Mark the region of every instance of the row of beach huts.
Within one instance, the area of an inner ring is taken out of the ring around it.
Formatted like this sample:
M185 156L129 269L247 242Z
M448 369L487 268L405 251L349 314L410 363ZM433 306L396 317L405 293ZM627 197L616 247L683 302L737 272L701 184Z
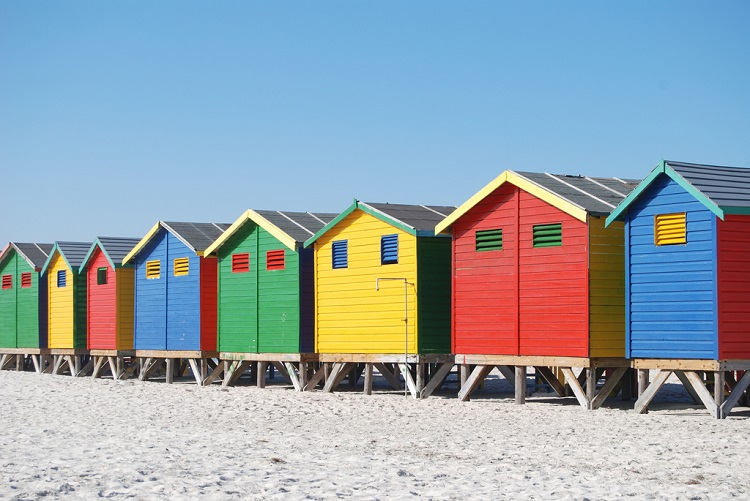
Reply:
M421 399L430 395L454 372L460 381L459 398L466 401L495 367L514 387L517 404L526 401L528 369L559 395L573 394L584 408L597 409L609 395L637 396L635 410L642 413L671 374L676 375L692 398L717 418L724 418L745 396L750 376L750 334L750 169L662 161L644 180L505 171L459 207L354 202L340 214L249 210L232 223L157 222L143 238L97 237L93 242L9 243L0 254L0 368L120 379L191 376L200 384L233 385L245 374L264 387L267 375L277 372L298 390L334 391L346 379L371 394L374 370L391 386Z

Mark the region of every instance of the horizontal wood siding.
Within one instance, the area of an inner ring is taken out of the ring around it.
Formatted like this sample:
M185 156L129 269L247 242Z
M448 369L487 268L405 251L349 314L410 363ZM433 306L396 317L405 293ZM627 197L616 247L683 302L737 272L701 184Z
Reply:
M262 228L259 228L258 241L259 248L258 299L259 352L296 353L300 351L300 307L299 260L296 252L284 246L272 235ZM284 269L267 270L267 251L284 250Z
M517 289L517 188L510 184L504 184L472 208L453 225L453 352L461 354L487 354L518 355L518 312ZM476 252L475 231L503 229L503 250Z
M86 272L87 282L88 310L88 330L89 334L88 349L116 349L117 315L116 316L117 286L115 273L101 249L97 248L89 260ZM98 284L98 268L106 268L107 278L107 284Z
M74 277L72 272L56 250L54 255L47 269L48 281L49 307L49 348L74 348L74 329L75 325L74 318ZM57 286L58 271L64 271L66 275L66 286L61 288Z
M258 250L258 226L251 222L247 222L219 249L218 260L219 277L218 292L218 338L219 350L227 352L256 353L258 349L257 300ZM232 273L232 254L249 253L249 272Z
M724 221L717 221L718 262L718 329L719 359L750 359L750 215L727 215Z
M0 289L0 347L7 348L17 348L18 325L19 321L18 316L18 294L20 287L19 259L17 252L13 251L13 255L4 262L0 268L0 276L9 274L12 278L12 288L8 289Z
M416 283L416 238L357 209L323 235L315 244L316 276L316 350L321 353L403 353L405 349L404 298L404 286L402 281L383 281L378 292L375 288L377 278L405 278L412 283ZM417 346L417 328L418 324L415 287L408 286L407 293L409 353L415 353ZM388 234L399 234L399 264L381 265L380 252L380 238ZM348 240L348 268L332 269L332 242L337 240Z
M200 258L200 282L199 286L200 292L200 349L206 351L215 351L217 346L217 289L218 281L217 277L218 269L218 263L216 258Z
M451 239L440 237L419 237L417 241L417 261L418 277L416 286L418 299L419 337L419 353L451 353Z
M128 267L122 267L117 269L117 322L116 349L121 350L130 350L134 349L134 332L135 272L134 268Z
M136 350L167 350L166 336L167 324L167 267L166 263L167 255L167 246L166 231L161 229L149 244L136 256L135 265L136 280L135 291L135 337L134 342ZM161 263L161 276L157 279L146 279L146 262L158 259Z
M590 321L590 357L625 357L625 264L624 223L616 222L606 228L604 224L605 218L590 217L589 224L590 253L589 257L590 307L589 313Z
M200 282L200 258L181 241L171 234L167 232L167 258L166 266L162 266L162 273L166 272L167 290L167 350L201 350L200 337L201 333L200 314L201 309ZM187 275L174 276L174 260L180 258L188 258L189 266Z
M717 320L716 296L715 233L715 216L676 183L666 176L660 176L631 206L626 214L626 229L629 238L628 303L628 315L629 358L674 358L715 359L718 354L715 328ZM687 244L656 246L654 242L654 215L675 212L687 212Z
M589 356L588 267L588 229L586 224L520 189L519 194L519 312L519 355L569 356L582 357ZM533 225L562 223L562 246L533 248Z

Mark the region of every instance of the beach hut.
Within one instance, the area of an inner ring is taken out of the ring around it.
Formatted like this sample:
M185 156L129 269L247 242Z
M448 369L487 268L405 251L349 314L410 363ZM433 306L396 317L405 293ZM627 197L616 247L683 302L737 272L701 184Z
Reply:
M134 304L134 270L132 266L123 266L122 261L127 254L140 240L135 238L109 237L98 237L91 246L81 265L79 273L85 274L87 283L87 346L93 360L93 376L97 377L107 361L113 377L118 378L123 371L124 357L133 356Z
M5 368L15 362L16 369L21 370L25 356L31 357L38 371L39 348L46 348L47 324L47 285L41 273L42 268L54 244L21 243L11 242L0 253L0 276L2 283L0 290L0 368Z
M365 371L365 391L370 393L373 364L395 386L399 386L397 370L392 364L401 364L407 385L417 397L427 395L424 374L425 364L438 363L442 371L450 352L450 237L434 234L434 226L456 207L370 203L356 201L306 241L304 246L315 248L315 348L321 362L335 363L325 386L326 391L330 391L353 369ZM409 371L403 368L408 362L416 372L416 383Z
M624 328L624 243L622 224L605 229L605 218L638 183L634 180L513 171L507 170L489 183L436 226L435 232L450 232L453 238L452 348L457 362L465 372L471 364L476 366L462 387L460 397L465 399L496 365L511 382L516 382L517 398L521 404L525 395L526 367L533 366L562 394L562 385L549 367L559 367L582 405L592 409L607 395L592 402L596 367L608 367L613 386L626 370ZM590 394L586 395L573 372L574 366L588 370Z
M221 360L228 360L232 365L223 383L229 384L253 363L260 364L257 371L259 386L263 386L267 364L272 364L289 378L298 390L303 386L307 363L314 360L313 248L304 249L302 243L334 218L337 214L258 210L247 210L205 251L206 255L216 254L218 261L218 348Z
M50 355L52 362L52 373L58 374L67 369L73 375L78 375L81 369L81 356L86 354L86 277L79 274L81 264L92 244L91 242L72 242L58 241L54 245L42 269L42 274L46 275L48 294L48 353L43 353L43 366Z
M750 370L750 191L750 169L666 161L662 161L607 218L608 225L625 224L626 248L626 353L640 373L641 397L636 404L636 410L642 412L672 371L682 380L685 387L717 417L725 417L750 382L748 371L728 399L724 401L726 371ZM710 395L698 374L702 371L714 372L714 396ZM645 386L648 369L660 370L647 390Z
M171 383L174 373L173 369L179 369L183 359L188 362L197 381L202 384L208 358L216 358L217 306L217 259L204 256L205 250L231 225L221 223L165 222L160 220L123 259L122 265L132 264L135 268L134 343L136 357L144 361L144 367L140 374L141 379L147 379L166 363L167 381ZM197 370L197 363L201 363L201 369Z

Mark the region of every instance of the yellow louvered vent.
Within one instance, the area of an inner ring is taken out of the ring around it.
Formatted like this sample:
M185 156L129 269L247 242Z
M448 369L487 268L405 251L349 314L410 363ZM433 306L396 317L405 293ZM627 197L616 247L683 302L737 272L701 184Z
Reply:
M174 259L174 276L184 276L188 275L189 269L189 257L184 257L182 258L178 258Z
M152 260L146 262L146 279L156 279L160 278L160 260Z
M675 213L673 214L667 214L655 215L654 232L655 244L658 246L665 245L686 244L686 213Z

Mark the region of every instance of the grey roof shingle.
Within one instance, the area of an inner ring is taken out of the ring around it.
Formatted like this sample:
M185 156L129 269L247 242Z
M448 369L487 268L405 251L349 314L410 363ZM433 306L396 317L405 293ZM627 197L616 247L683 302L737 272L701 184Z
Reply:
M664 160L666 164L709 199L721 207L750 207L750 169L746 168L717 166L670 161Z
M298 243L302 243L316 233L337 216L338 214L324 213L291 212L287 211L256 210L257 213L291 237Z
M42 268L55 244L43 243L20 243L12 242L9 244L15 247L16 251L20 254L35 268Z
M98 237L97 240L106 253L115 264L119 265L127 254L139 243L140 239L136 238L118 237Z
M433 232L436 224L444 219L457 208L454 206L434 206L414 205L360 202L383 213L391 218L399 221L406 225L411 227L418 231L426 231Z
M591 177L579 175L566 175L513 171L518 175L542 187L546 190L559 196L595 215L607 215L615 209L639 183L641 180L628 179Z
M67 262L71 267L76 268L80 267L88 252L92 245L92 242L66 242L58 241L56 244L58 249L64 257Z
M229 223L203 223L181 222L161 222L162 225L196 251L203 251L215 241L230 225Z

